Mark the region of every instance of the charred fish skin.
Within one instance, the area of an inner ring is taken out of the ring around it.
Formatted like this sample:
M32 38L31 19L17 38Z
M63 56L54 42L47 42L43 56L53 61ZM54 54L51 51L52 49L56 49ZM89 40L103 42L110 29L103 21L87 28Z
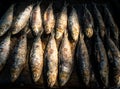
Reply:
M62 9L62 10L57 18L56 23L56 32L55 37L57 40L61 38L63 35L65 29L67 29L67 18L68 20L67 15L67 5L65 4Z
M103 87L107 88L108 86L108 77L109 73L108 66L108 61L106 51L102 41L100 37L99 38L99 34L97 31L95 38L96 36L95 41L95 60L97 64L96 68L97 66L97 71L96 69L97 73L96 73L98 77L99 78L97 78L99 83L101 84L101 87Z
M96 25L99 26L100 29L99 34L100 32L100 36L103 40L106 32L106 28L101 14L96 5L97 4L93 4L93 11L95 19Z
M118 48L119 46L119 30L112 16L112 15L109 10L105 5L104 7L105 19L106 25L106 29L107 27L110 32L110 36L114 42L117 46Z
M11 34L8 33L4 39L0 42L0 70L1 72L4 67L7 61L9 54L10 48L11 38Z
M54 37L54 33L52 33L50 38L46 47L45 56L44 60L45 59L44 71L46 78L48 88L49 87L53 87L56 82L58 74L58 51L56 41Z
M46 34L49 34L53 31L55 23L55 19L52 6L54 4L52 3L51 3L46 10L44 14L43 23L44 21L44 29Z
M64 86L68 81L72 72L73 68L74 61L73 60L71 47L70 43L68 39L68 34L66 30L64 33L64 34L61 45L60 44L59 55L59 63L60 61L59 66L59 84L60 86Z
M76 11L74 7L72 7L72 10L68 19L68 27L71 34L72 39L75 41L79 40L78 39L80 27L78 19L78 16Z
M108 36L106 40L107 44L108 48L107 47L108 51L107 52L109 60L108 58L109 61L110 71L110 85L113 87L120 87L120 52L114 42L113 42Z
M77 63L78 69L77 67L78 71L78 72L81 78L84 85L88 87L89 86L90 78L90 67L89 56L88 51L86 45L84 41L84 36L81 32L80 34L77 46L76 55Z
M43 67L43 55L42 42L40 36L38 35L34 40L31 51L30 56L30 63L32 75L32 77L35 83L36 82L40 79L42 73Z
M15 82L17 78L18 78L24 67L26 62L27 46L27 40L26 33L25 32L21 33L21 35L19 41L16 45L13 53L13 64L11 66L10 70L10 74L11 82Z
M93 36L93 18L90 12L87 8L86 5L82 8L84 8L84 14L83 18L84 24L84 32L87 37L90 38Z
M33 35L37 36L39 33L40 31L41 33L42 27L42 21L41 12L40 3L41 2L37 3L37 6L36 4L32 11L30 18L31 29L33 33Z
M0 36L2 36L8 31L11 26L13 19L14 5L13 3L2 17L0 20Z
M31 4L27 6L24 10L25 11L20 12L18 16L14 19L13 20L11 28L12 29L12 33L13 35L16 34L22 30L26 25L29 19L33 6L33 4Z

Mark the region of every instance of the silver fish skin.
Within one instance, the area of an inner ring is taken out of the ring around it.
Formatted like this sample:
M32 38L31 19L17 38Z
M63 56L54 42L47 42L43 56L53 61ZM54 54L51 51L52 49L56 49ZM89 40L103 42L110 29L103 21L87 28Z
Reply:
M45 73L47 81L48 87L53 87L57 80L58 72L58 51L56 41L54 37L54 33L53 32L50 38L46 47L45 56L45 70L44 68L45 72Z
M65 29L67 29L67 18L68 20L67 15L67 5L65 4L62 9L62 10L57 18L56 23L56 32L55 37L57 40L61 38L63 35Z
M99 27L100 29L99 34L100 32L100 36L103 40L106 32L106 28L101 14L96 5L95 3L93 6L93 11L95 15L94 15L96 23Z
M31 29L34 35L36 36L40 33L38 32L41 32L42 28L42 19L41 12L40 3L39 3L33 8L30 18Z
M108 58L109 62L110 69L110 73L111 77L110 75L110 80L109 80L111 85L114 87L120 87L120 52L116 45L115 44L111 39L111 38L108 37L106 42L107 42L108 50L107 54L108 52L108 56L109 60Z
M25 32L21 33L21 35L19 41L16 45L13 52L13 60L12 58L13 62L10 69L10 74L11 82L15 82L18 78L24 67L26 62L27 47L27 40L26 33Z
M85 86L89 86L90 80L90 63L88 51L86 45L84 41L84 36L80 31L80 34L77 46L76 55L78 70L78 72L80 76L82 79L82 81Z
M84 24L84 32L87 37L90 38L93 36L93 26L94 22L93 24L93 18L90 12L87 8L88 7L84 6L84 14L83 18Z
M19 33L26 25L30 17L31 12L33 7L33 4L31 4L27 6L24 10L25 11L20 12L18 16L14 19L13 20L11 28L12 29L12 33L13 35Z
M0 36L2 36L8 31L11 26L13 19L14 5L15 4L12 4L2 17L0 20Z
M77 41L79 36L80 24L79 26L78 16L76 11L74 7L72 7L72 10L68 19L68 27L71 34L72 39L75 41Z
M36 82L40 79L42 73L43 67L43 53L42 42L40 36L38 35L34 40L31 51L30 56L30 64L32 75L32 77L35 83Z
M2 71L2 69L3 69L5 65L7 60L10 53L8 52L10 52L10 48L11 38L11 34L8 33L5 37L0 43L0 71Z
M72 73L74 61L73 62L73 57L70 43L68 39L68 34L65 30L64 34L61 45L60 44L59 55L59 84L60 86L64 86L68 81L70 78L71 73Z
M43 20L45 33L48 34L49 34L53 31L55 24L55 19L52 6L54 4L51 3L46 10L44 14Z
M99 38L99 33L96 34L95 45L95 52L96 56L95 54L96 58L95 56L97 63L97 69L99 70L97 70L99 77L98 75L99 79L99 80L103 86L104 87L106 87L107 89L108 85L108 80L109 72L108 65L108 61L106 51L102 41L100 37Z

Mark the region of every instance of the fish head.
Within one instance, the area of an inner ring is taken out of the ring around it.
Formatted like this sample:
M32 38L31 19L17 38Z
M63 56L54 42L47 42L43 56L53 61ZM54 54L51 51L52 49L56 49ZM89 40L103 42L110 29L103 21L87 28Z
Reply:
M91 27L89 27L85 29L85 33L88 38L91 38L93 35L93 28Z

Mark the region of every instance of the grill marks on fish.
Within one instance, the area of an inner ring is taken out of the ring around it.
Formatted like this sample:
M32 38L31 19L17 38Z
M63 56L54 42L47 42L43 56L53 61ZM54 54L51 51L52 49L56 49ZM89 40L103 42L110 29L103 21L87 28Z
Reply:
M110 70L109 68L110 73L108 74L110 74L109 79L110 77L109 81L110 79L110 85L113 87L120 87L120 52L114 42L108 37L106 41L107 43L107 47L108 45L107 50L108 58L109 62Z
M84 6L84 14L83 18L84 26L84 32L87 37L90 38L93 36L93 18L90 12L87 8L88 7Z
M106 27L108 31L108 34L110 31L110 36L114 42L117 47L119 48L119 30L110 12L108 8L107 8L105 5L104 10L105 16L104 14L105 18Z
M86 45L84 41L84 36L81 32L80 34L77 46L76 54L77 64L78 68L77 69L79 70L77 70L81 79L82 79L82 81L85 86L89 86L90 78L90 63L88 51Z
M95 60L97 64L96 63L96 67L97 71L96 69L96 74L98 81L100 84L101 85L103 85L101 86L107 88L108 86L108 76L109 72L108 67L108 61L106 51L102 41L101 38L100 38L98 33L96 33L95 40Z
M54 29L55 21L53 10L52 5L54 4L52 3L51 3L46 10L44 14L43 20L44 24L44 29L46 34L50 34L53 30Z
M14 5L15 4L12 4L2 17L0 20L0 36L2 36L8 31L11 26L13 19Z
M68 81L72 72L73 68L73 63L74 65L73 59L71 47L70 43L68 39L68 34L66 30L64 33L64 34L61 45L60 44L59 55L59 84L60 86L64 86Z
M45 59L44 57L45 61L44 65L45 63L44 68L45 66L44 71L45 75L46 79L45 79L47 82L48 87L53 87L56 82L58 73L58 51L56 42L54 37L54 33L52 33L50 38L46 47L45 55Z
M55 37L57 40L61 38L62 38L64 31L65 30L67 29L67 18L68 20L67 15L67 5L65 4L62 9L62 10L57 18L56 23L56 33Z
M99 32L100 36L102 39L103 40L106 32L106 28L102 17L100 12L95 4L94 3L93 8L94 18L95 18L94 22L96 22L96 24L99 28L100 29Z
M26 61L27 47L27 39L26 34L24 31L23 34L22 32L19 40L14 49L13 56L13 60L12 58L13 62L10 69L10 77L12 82L16 81L17 77L18 78L22 71L25 65Z
M22 30L26 25L29 19L33 6L32 4L29 5L25 7L27 8L23 8L25 9L21 12L20 12L18 16L15 16L17 17L13 19L13 22L11 26L12 32L12 34L16 34Z
M37 82L40 78L42 73L43 67L43 55L42 42L40 36L38 35L34 40L31 51L30 56L30 64L32 75L32 79L35 81L33 82Z
M42 21L41 12L40 3L41 2L37 3L37 6L36 4L32 11L30 18L31 29L33 33L33 35L37 36L39 33L40 32L42 32Z
M11 39L11 35L8 33L5 37L0 43L0 70L1 72L4 67L7 61L9 54L10 48L10 44L11 40L9 39Z
M74 7L72 7L72 10L68 19L68 26L71 36L74 41L77 41L78 39L80 27L79 25L78 16L76 11Z

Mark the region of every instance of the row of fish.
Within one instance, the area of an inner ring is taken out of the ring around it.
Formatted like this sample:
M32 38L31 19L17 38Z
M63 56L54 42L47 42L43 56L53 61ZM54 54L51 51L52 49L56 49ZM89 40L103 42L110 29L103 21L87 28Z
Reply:
M13 48L12 57L13 63L11 64L10 73L11 82L15 82L19 77L26 64L27 48L28 44L27 43L27 37L29 32L33 33L32 34L34 39L29 56L29 62L32 78L34 82L38 82L43 72L45 81L48 87L53 87L57 81L60 86L64 86L69 80L75 64L78 74L78 75L84 86L89 86L91 82L96 83L97 80L99 86L103 88L114 87L120 87L120 62L119 39L119 30L113 19L111 14L107 7L103 5L103 10L104 16L102 16L100 11L96 6L96 4L92 4L90 10L89 10L87 5L82 5L83 12L83 16L79 17L78 11L80 13L78 7L77 9L73 6L71 6L71 11L68 17L68 4L65 3L61 11L55 19L53 8L51 3L42 15L40 5L40 3L27 5L24 10L14 17L14 13L15 4L11 5L11 6L3 16L0 21L0 35L2 39L0 43L0 70L1 72L9 58L10 52L11 36L14 36L15 34L19 34L19 38L14 49ZM42 36L46 34L48 39L44 50L43 47ZM80 22L80 17L82 19ZM72 42L74 44L72 47ZM92 43L94 45L89 45ZM56 42L59 41L59 44ZM88 44L87 42L88 39Z

